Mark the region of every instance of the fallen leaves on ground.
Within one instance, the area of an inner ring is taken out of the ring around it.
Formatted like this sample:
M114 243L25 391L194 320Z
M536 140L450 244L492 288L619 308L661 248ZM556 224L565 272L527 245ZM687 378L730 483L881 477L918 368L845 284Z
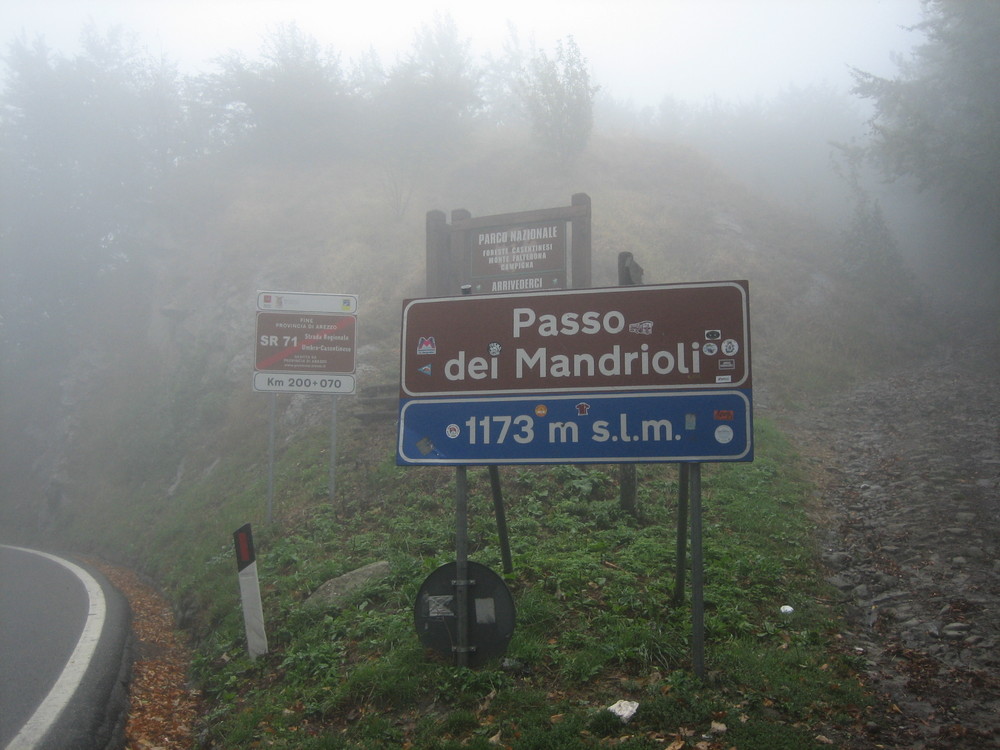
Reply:
M194 729L199 713L197 692L190 689L187 680L191 654L178 635L170 606L154 588L143 581L135 572L98 561L89 561L98 568L129 601L133 613L132 627L137 646L130 687L130 703L126 731L126 750L175 750L191 748L194 744Z

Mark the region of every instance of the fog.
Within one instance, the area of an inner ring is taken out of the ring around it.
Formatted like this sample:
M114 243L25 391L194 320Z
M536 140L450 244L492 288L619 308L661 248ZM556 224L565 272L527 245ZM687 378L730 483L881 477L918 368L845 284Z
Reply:
M465 4L378 4L325 16L317 3L231 3L6 4L0 11L0 28L7 29L2 116L2 281L0 311L3 513L19 522L38 519L39 498L94 498L144 487L173 488L197 460L197 446L225 444L236 454L260 425L249 391L251 317L246 304L257 289L358 293L365 302L366 368L385 383L393 377L400 299L422 294L426 211L461 209L483 215L563 205L573 193L588 192L594 204L595 285L612 285L618 252L634 252L650 282L749 277L755 295L755 355L772 393L798 397L833 372L861 373L918 355L971 320L978 335L995 335L997 288L997 101L991 58L1000 5L971 2L950 48L929 48L917 2L509 3L488 11Z
M604 0L513 0L503 3L470 3L451 0L403 2L332 3L309 0L222 0L161 2L44 0L34 3L4 3L0 10L0 29L43 36L51 48L71 54L80 50L80 31L87 22L104 29L117 25L132 31L152 56L173 59L185 74L203 73L215 59L233 50L255 56L265 35L290 21L347 61L373 50L383 61L390 62L410 49L415 31L438 15L450 15L478 55L500 55L512 25L524 39L550 50L558 39L573 36L590 61L595 79L610 97L643 106L657 106L665 96L695 105L715 99L746 102L770 98L787 88L829 84L843 93L850 87L850 66L886 76L894 71L893 54L906 54L916 39L907 29L920 20L920 0L701 0L632 0L619 4Z

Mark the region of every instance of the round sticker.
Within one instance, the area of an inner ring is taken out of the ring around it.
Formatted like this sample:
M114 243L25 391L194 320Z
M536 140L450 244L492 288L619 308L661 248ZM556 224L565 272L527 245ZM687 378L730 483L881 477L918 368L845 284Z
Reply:
M729 444L733 439L734 433L731 427L727 425L719 425L715 430L715 438L719 444Z
M453 439L458 437L460 433L460 429L457 424L451 423L446 428L446 436Z
M718 347L714 342L709 342L704 344L702 348L703 353L709 356L715 356L718 352Z
M536 416L541 418L546 416L548 412L547 406L543 404L540 404L535 407L534 412Z
M738 353L740 348L738 342L734 339L726 339L721 346L722 353L727 356L733 356Z

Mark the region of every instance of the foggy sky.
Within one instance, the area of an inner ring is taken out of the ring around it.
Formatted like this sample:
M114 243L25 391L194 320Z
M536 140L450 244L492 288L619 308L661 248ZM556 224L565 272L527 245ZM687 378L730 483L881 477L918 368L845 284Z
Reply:
M885 76L895 71L892 53L905 53L920 36L904 29L920 20L920 0L508 0L502 3L471 3L466 0L364 0L348 3L330 0L41 0L0 0L0 31L5 46L16 34L42 35L50 47L70 55L78 51L80 31L89 19L103 32L115 24L137 33L149 52L176 61L184 73L208 72L214 58L234 49L255 57L264 36L280 24L294 21L306 33L336 50L345 64L372 46L387 65L411 46L415 29L432 21L436 12L450 14L475 55L499 54L512 22L524 42L532 39L540 49L553 50L556 40L572 35L591 64L595 79L607 95L643 106L658 104L666 96L692 103L714 98L732 101L767 99L789 87L828 84L845 91L850 87L849 65Z

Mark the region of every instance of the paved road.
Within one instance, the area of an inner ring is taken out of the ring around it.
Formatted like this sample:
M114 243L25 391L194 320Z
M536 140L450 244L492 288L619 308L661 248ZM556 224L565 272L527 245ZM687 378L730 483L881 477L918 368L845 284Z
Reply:
M0 747L9 750L93 750L121 746L126 707L130 638L129 608L123 597L98 574L77 562L39 551L0 545L0 738Z

